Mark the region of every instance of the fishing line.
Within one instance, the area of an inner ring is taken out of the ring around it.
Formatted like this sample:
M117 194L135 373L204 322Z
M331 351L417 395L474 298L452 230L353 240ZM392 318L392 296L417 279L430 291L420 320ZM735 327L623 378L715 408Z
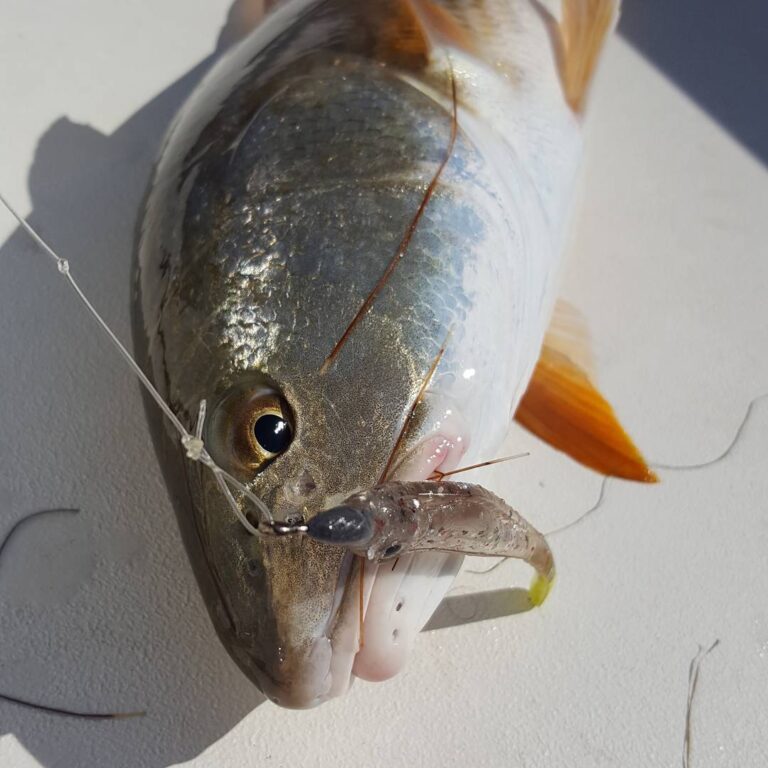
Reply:
M733 437L724 449L714 458L700 462L688 464L676 464L654 463L649 464L650 468L671 471L692 471L706 468L717 464L725 459L730 455L743 434L744 430L754 411L754 407L759 401L768 398L768 391L753 398L748 404L745 413L736 430ZM608 482L617 479L607 476L603 478L597 500L592 506L572 521L545 534L548 537L562 532L577 525L598 510L604 504Z
M146 715L146 711L141 711L118 713L97 713L73 710L45 705L34 702L24 699L0 693L0 700L16 705L56 715L83 719L96 720L103 720L126 719L141 717Z
M698 682L701 663L719 644L721 640L717 639L706 649L700 645L697 653L692 660L689 668L687 701L683 747L682 762L683 768L690 768L691 725L692 711L694 698Z
M755 397L749 402L744 415L737 428L733 437L724 449L714 458L700 462L680 465L661 463L648 464L651 468L669 471L694 471L712 466L726 459L732 452L739 441L754 411L756 404L762 400L768 398L768 391ZM573 520L544 534L547 537L552 537L578 525L602 507L606 498L606 493L609 482L618 478L606 476L602 479L596 500L590 507L581 513ZM465 572L475 575L481 575L488 574L500 567L507 559L503 559L484 570L469 569Z
M498 464L530 456L530 452L525 452L517 454L501 457L496 459L490 460L444 472L435 469L432 476L428 479L433 479L439 482L448 477L468 471Z
M102 720L107 719L124 719L143 716L147 713L142 711L115 713L95 713L45 705L4 693L0 693L0 700L16 705L52 714L77 718ZM80 510L76 508L55 508L36 511L29 514L14 523L0 543L0 564L2 560L2 556L10 542L21 528L26 526L30 521L44 515L55 514L78 514Z
M43 251L53 259L60 274L65 278L80 301L105 334L149 394L179 434L181 443L188 459L202 464L211 470L231 509L245 529L253 535L260 535L259 527L252 525L235 500L232 488L242 494L257 509L259 522L265 521L269 526L274 523L271 513L265 504L244 485L216 464L207 451L202 438L202 425L205 415L205 401L201 402L195 434L191 434L185 427L151 382L139 365L89 300L73 277L68 260L59 256L34 229L11 205L0 192L0 202L16 220L24 230Z
M45 509L33 512L20 519L14 523L5 536L0 544L0 564L2 561L2 557L11 540L20 528L24 527L32 520L38 517L51 514L78 514L80 510L77 508L53 508L51 509Z

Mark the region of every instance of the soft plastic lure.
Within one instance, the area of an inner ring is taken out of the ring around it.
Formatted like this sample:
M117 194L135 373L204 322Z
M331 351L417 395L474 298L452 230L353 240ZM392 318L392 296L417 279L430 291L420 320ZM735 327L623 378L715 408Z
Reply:
M386 483L350 497L341 505L316 515L303 528L310 537L324 543L346 547L355 554L372 561L381 561L412 552L429 550L448 551L466 554L522 559L536 570L537 575L530 589L531 604L540 605L547 596L555 575L553 556L544 536L502 499L481 486L458 482L416 481Z

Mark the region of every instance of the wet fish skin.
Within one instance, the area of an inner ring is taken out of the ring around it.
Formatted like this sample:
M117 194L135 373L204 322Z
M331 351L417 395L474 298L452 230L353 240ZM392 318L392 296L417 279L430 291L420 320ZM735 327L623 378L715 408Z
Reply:
M324 360L391 258L448 144L451 126L447 71L414 84L414 74L382 65L376 56L378 22L396 3L381 2L374 13L345 0L290 3L217 65L181 112L170 131L152 181L139 240L135 336L157 387L191 430L202 399L213 415L232 391L270 386L283 398L295 421L292 446L259 474L246 470L222 436L206 432L206 444L216 462L250 486L280 520L298 514L307 518L377 481L425 374L450 329L453 334L432 393L420 409L407 449L437 429L449 410L471 420L473 449L498 445L507 430L509 416L534 363L547 312L543 286L531 297L532 259L555 262L554 243L537 241L536 210L523 209L527 180L520 176L513 189L499 182L498 158L489 156L470 129L460 131L452 157L394 276L327 373L319 373ZM312 706L346 689L353 655L349 627L357 613L357 585L351 578L352 558L337 549L305 538L264 539L250 536L233 516L210 475L197 465L184 465L165 443L170 434L156 440L189 552L217 632L237 663L263 691L284 706ZM499 355L498 328L508 340L507 354Z

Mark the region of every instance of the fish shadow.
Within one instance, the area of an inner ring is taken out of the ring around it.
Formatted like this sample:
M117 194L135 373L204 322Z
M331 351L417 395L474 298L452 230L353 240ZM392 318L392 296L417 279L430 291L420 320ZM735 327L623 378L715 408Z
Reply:
M18 228L0 248L2 326L0 333L0 538L25 514L44 507L77 506L82 511L72 520L41 518L15 535L3 558L0 582L0 692L57 707L98 712L147 710L142 718L104 721L57 717L0 701L0 734L10 733L44 766L91 768L162 768L191 760L230 730L265 699L229 659L215 636L185 556L168 497L157 466L136 381L83 312L52 264ZM28 180L32 206L29 220L69 263L80 284L122 339L130 340L131 263L136 220L160 142L175 112L221 52L241 34L236 22L247 3L236 2L214 52L145 105L109 135L61 117L40 138Z
M502 589L447 596L441 603L424 628L425 632L465 625L482 621L501 618L527 612L533 609L528 590L517 588Z

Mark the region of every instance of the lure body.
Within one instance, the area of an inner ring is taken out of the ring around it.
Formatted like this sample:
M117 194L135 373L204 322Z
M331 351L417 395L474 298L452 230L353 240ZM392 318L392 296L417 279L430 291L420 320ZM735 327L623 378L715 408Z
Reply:
M485 556L522 559L534 568L544 584L549 585L554 580L555 572L553 557L545 538L516 511L499 497L481 486L458 482L420 482L416 481L385 484L352 496L339 507L317 514L307 525L307 534L316 540L348 548L360 557L377 562L413 552L434 550Z
M531 377L548 323L580 147L579 119L565 94L550 24L535 4L520 0L420 3L398 0L291 0L216 65L184 106L169 131L152 180L139 239L135 337L155 385L191 432L202 399L208 403L204 443L217 463L250 488L280 520L307 518L381 482L384 468L392 465L387 480L425 480L434 472L494 456ZM396 568L365 569L345 550L305 537L263 538L249 535L235 518L209 472L185 463L174 435L156 423L156 443L187 547L217 632L239 666L272 700L289 707L309 707L345 692L353 676L382 680L401 669L413 639L443 597L462 561L458 554L427 552L402 557ZM400 249L403 255L337 355L328 357ZM423 401L411 415L410 408L443 343L447 345ZM391 454L407 419L409 429L393 464ZM361 646L360 603L364 613L365 645ZM424 205L430 181L435 191Z

